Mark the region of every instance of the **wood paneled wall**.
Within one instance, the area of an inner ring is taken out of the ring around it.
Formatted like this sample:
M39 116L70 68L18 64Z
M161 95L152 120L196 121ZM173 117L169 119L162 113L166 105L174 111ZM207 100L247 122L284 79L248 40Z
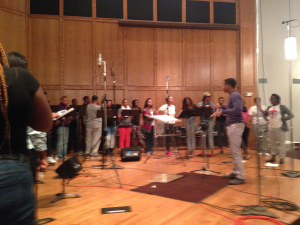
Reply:
M28 55L28 7L27 9L28 4L27 0L13 0L15 1L7 0L0 0L0 41L3 47L6 52L16 51L21 52L26 55Z
M81 105L83 96L97 94L100 98L103 94L103 67L99 68L96 63L99 52L107 63L107 76L108 98L113 99L112 91L113 83L110 74L110 66L114 70L116 77L116 96L117 102L121 102L124 97L131 101L138 98L143 105L147 97L153 98L156 108L165 103L166 91L166 76L170 75L170 83L169 94L173 96L176 102L177 113L181 107L183 98L189 96L197 103L201 101L203 92L210 91L213 95L212 101L216 102L220 96L229 97L222 91L223 79L231 77L238 79L238 88L242 95L246 92L256 92L255 49L255 0L231 0L237 3L237 23L241 29L237 31L213 30L179 29L131 27L122 27L118 25L118 20L96 18L95 7L97 1L93 0L93 18L63 16L63 1L60 1L61 7L60 16L40 15L28 15L28 0L21 0L15 1L5 0L0 3L0 10L1 22L0 26L1 30L8 30L9 35L0 34L0 39L7 51L16 50L25 53L28 57L31 71L38 79L47 93L51 104L58 104L60 96L67 95L70 100L76 97ZM252 106L253 98L245 97L248 107ZM125 3L124 8L124 18L126 19L127 11ZM14 25L18 29L11 29Z

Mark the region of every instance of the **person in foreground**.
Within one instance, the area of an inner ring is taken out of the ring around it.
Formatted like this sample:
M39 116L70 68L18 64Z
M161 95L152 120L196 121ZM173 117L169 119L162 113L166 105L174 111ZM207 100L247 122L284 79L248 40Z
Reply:
M259 106L260 110L264 115L268 117L269 123L268 129L269 131L269 136L271 148L271 152L272 158L268 160L265 161L268 162L272 162L270 163L276 162L276 155L280 154L279 155L280 160L279 164L284 164L284 159L286 156L286 152L284 147L286 137L285 132L289 131L289 129L286 122L294 117L293 113L284 105L279 104L281 103L280 96L276 94L272 94L270 100L272 106L270 106L264 111L261 106ZM278 144L277 146L277 142L278 140Z
M232 78L229 78L224 81L224 92L229 93L230 95L228 101L228 105L220 107L221 106L217 105L218 110L211 117L217 117L223 114L227 114L227 131L230 145L230 149L233 160L234 167L232 173L229 175L223 177L234 180L229 181L229 185L235 185L244 184L245 182L244 166L242 160L243 160L242 153L240 148L242 141L242 136L245 126L242 115L242 111L243 107L241 95L235 90L236 86L236 80Z
M0 44L0 114L0 200L0 224L33 224L34 219L35 201L33 190L33 178L29 163L28 157L29 153L27 149L26 136L27 125L36 130L46 132L50 130L53 124L52 119L51 110L44 93L38 81L27 71L21 68L9 68L5 52ZM40 168L45 169L47 165L47 156L46 151L41 151Z

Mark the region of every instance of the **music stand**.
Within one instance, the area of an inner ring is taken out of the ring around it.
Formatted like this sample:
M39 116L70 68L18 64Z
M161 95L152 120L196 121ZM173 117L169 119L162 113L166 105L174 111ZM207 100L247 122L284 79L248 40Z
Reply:
M154 119L155 123L154 124L154 129L153 127L154 133L155 145L154 149L156 149L158 148L157 139L158 136L169 136L173 135L174 137L174 134L162 135L158 135L156 132L156 122L158 121L166 123L171 122L179 120L175 118L170 116L164 115L155 115L153 116L147 116L150 118ZM153 182L158 182L167 183L169 182L177 179L183 177L183 175L173 174L158 174L152 179L150 180ZM146 164L148 160L156 150L155 150L151 152L151 153L147 158L145 162L145 164ZM180 157L177 157L181 159L184 165L185 166L186 166L180 154L177 150L177 147L176 150L176 154L179 154Z
M66 166L64 165L65 161L65 147L64 143L65 135L65 131L63 128L63 164L62 162L63 168L63 191L62 193L58 193L56 198L51 202L54 203L66 197L73 197L77 198L82 197L76 194L69 194L65 193L65 174ZM73 110L72 112L68 114L58 119L60 119L62 123L62 127L64 128L65 122L65 116L69 115L70 114L75 112ZM55 109L54 107L53 109Z
M194 170L190 172L203 171L204 173L207 171L219 174L222 174L219 172L213 171L208 169L209 167L209 161L207 158L205 153L206 149L206 131L208 127L205 127L206 123L204 121L206 120L200 122L200 130L202 146L203 153L202 158L203 156L203 168L199 170ZM192 114L195 116L206 117L210 117L213 113L212 108L210 107L202 107L200 108L196 108Z
M136 109L132 110L134 109L122 109L122 114L121 114L123 117L128 116L139 116L141 112L140 110Z

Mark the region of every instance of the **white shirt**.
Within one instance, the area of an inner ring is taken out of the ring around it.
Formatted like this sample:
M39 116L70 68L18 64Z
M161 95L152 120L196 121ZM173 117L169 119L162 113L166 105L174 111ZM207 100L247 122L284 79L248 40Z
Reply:
M269 110L268 111L269 115L268 119L269 117L269 127L272 128L281 128L283 123L282 121L282 117L280 109L280 105L276 105L278 106L271 106Z
M252 120L253 124L258 124L263 125L267 124L267 121L264 119L263 114L259 109L257 114L257 106L255 105L256 106L252 106L249 111L249 115L252 116ZM262 105L261 107L264 111L266 110L266 106Z
M158 109L163 112L164 112L165 115L168 115L175 118L175 114L176 114L175 110L175 106L174 105L168 106L168 104L165 104ZM175 121L173 122L169 122L170 124L174 124L175 122Z

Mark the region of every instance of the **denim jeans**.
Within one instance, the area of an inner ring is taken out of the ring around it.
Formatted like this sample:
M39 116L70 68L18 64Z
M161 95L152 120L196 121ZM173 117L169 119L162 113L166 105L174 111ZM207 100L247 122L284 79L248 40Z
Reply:
M152 128L150 132L148 133L149 132L145 132L146 138L145 142L146 146L146 151L145 151L146 153L150 153L154 150L152 150L153 146L153 134L154 136L153 129L154 129L152 125Z
M195 117L192 117L185 119L185 123L186 137L187 146L189 151L195 150L195 141L196 143L195 134L195 130L197 126L196 118Z
M112 126L108 126L110 127L107 127L107 133L105 147L107 149L111 149L109 148L113 149L115 146L115 136L116 132L118 129L117 125L116 127Z
M58 128L57 129L57 137L56 148L57 154L59 158L62 158L67 155L67 151L69 135L69 127L60 127Z
M20 163L18 160L0 160L0 221L0 225L9 224L16 224L23 225L33 224L34 217L35 203L35 199L33 189L33 178L29 163L25 162Z

